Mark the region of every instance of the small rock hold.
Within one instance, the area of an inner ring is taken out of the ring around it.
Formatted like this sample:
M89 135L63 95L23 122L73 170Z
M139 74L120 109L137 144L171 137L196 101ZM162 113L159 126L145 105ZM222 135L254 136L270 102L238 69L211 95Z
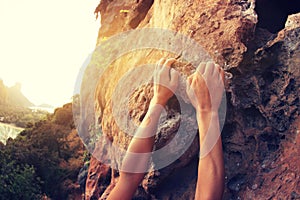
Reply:
M296 28L300 26L300 14L298 13L299 14L289 15L285 25L285 27L292 28Z
M252 185L251 189L254 190L255 190L259 187L257 186L259 185L256 184Z
M300 194L296 193L298 192L293 191L292 193L291 191L291 199L300 199Z
M228 185L229 190L237 192L240 191L241 187L245 182L245 177L243 175L239 174L229 180Z

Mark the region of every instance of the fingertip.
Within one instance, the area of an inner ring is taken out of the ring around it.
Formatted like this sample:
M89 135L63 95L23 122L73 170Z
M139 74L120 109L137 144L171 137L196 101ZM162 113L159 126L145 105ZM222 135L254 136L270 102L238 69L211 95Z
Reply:
M166 58L162 57L164 58L162 58L158 61L161 65L162 64L165 62Z
M215 67L215 66L214 62L210 61L209 60L206 64L205 71L206 74L213 74Z
M172 67L170 66L177 60L173 58L169 58L165 60L164 66L168 67Z
M161 58L157 63L156 67L157 69L161 69L163 66L165 62L166 58Z

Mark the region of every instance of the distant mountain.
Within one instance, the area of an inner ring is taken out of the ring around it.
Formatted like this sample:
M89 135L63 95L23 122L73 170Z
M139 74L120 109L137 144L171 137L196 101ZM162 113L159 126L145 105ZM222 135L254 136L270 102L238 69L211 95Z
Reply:
M2 80L0 80L0 104L6 104L7 102L7 88L4 84Z
M29 99L22 94L21 89L21 85L20 83L16 83L14 86L10 87L5 86L2 80L0 80L0 104L5 105L19 106L23 107L27 107L34 106L34 104L33 103L29 101Z

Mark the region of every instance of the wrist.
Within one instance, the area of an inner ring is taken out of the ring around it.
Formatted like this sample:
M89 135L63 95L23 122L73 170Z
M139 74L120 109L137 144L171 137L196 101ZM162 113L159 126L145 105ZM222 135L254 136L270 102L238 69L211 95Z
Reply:
M196 114L197 118L201 119L203 118L207 118L218 117L219 113L218 115L218 111L212 110L196 110Z
M161 113L162 113L164 109L164 105L163 105L159 102L153 100L153 102L151 99L146 116L148 116L152 118L154 117L155 118L159 118Z
M214 112L210 111L208 112L197 112L196 117L197 117L197 121L199 129L199 133L200 145L202 144L205 139L206 135L210 133L212 129L219 128L219 117L218 112Z
M198 124L199 126L201 123L201 126L206 125L206 126L211 123L215 123L214 122L219 120L219 115L217 111L197 111L196 114L196 116Z
M157 96L153 96L153 98L151 100L150 105L153 105L158 104L162 106L165 106L168 100L166 100L162 98Z

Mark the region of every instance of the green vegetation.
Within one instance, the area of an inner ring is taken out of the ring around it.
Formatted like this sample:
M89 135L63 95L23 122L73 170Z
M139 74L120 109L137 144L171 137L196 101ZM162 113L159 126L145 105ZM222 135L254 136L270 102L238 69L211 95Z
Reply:
M0 144L0 167L1 171L0 178L0 199L11 199L11 197L18 199L38 199L42 193L52 199L71 199L75 192L80 193L79 187L76 182L78 173L84 162L84 147L74 127L71 104L67 104L62 108L57 109L53 115L48 115L46 119L38 122L21 132L16 139L8 139L6 146Z
M36 174L34 167L30 166L27 164L16 164L15 160L11 158L10 152L0 151L0 159L1 157L0 164L1 168L0 169L0 199L9 199L13 200L26 199L30 199L34 200L37 199L41 199L41 193L42 195L40 184L41 186L41 182L39 178Z

